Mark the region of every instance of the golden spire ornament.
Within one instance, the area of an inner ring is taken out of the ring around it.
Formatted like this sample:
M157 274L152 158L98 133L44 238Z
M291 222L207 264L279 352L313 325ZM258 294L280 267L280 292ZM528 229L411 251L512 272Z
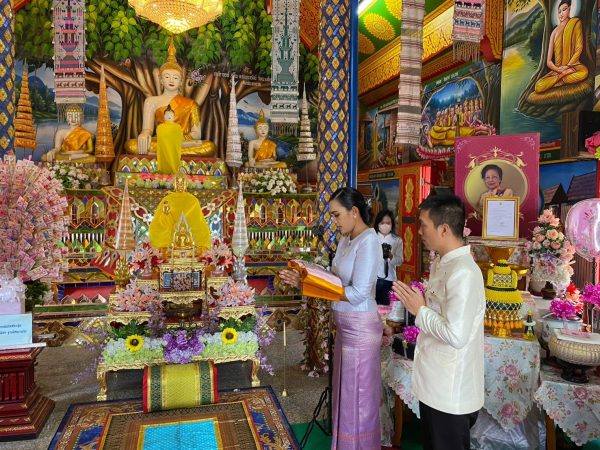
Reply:
M135 243L132 219L131 214L131 205L128 188L128 181L126 179L122 200L115 243L115 249L121 251L131 251L135 249Z
M17 109L15 121L15 147L31 148L34 151L36 147L36 134L35 125L32 112L32 107L30 99L28 76L28 67L26 59L23 64L23 72L21 88Z
M114 248L119 252L119 259L116 265L114 278L118 288L122 289L128 284L130 277L129 269L127 261L127 251L131 251L135 249L135 242L133 230L133 225L131 215L131 207L128 189L128 180L126 180L120 211L115 244Z
M112 125L110 117L104 68L102 64L101 71L99 89L99 99L97 125L96 136L96 143L95 154L97 162L110 162L115 158L112 131Z

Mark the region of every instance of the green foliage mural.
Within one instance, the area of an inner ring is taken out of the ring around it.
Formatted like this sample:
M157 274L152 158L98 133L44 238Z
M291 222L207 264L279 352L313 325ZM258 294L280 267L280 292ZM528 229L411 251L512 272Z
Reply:
M216 74L233 72L243 75L256 75L262 78L251 82L237 78L236 93L238 101L257 91L264 102L270 103L270 82L265 80L271 73L271 16L267 13L265 0L224 0L224 12L218 19L202 27L174 36L178 60L189 76L195 69L203 75L198 83L188 78L182 94L195 100L200 106L203 138L213 140L222 153L226 137L226 122L228 117L230 84L228 78ZM115 141L116 149L122 148L127 139L137 136L142 126L142 108L145 97L160 94L159 67L165 61L170 33L157 25L137 16L126 0L86 0L86 68L86 88L97 92L101 67L104 66L107 84L120 94L122 101L122 119ZM51 0L33 0L17 13L15 21L16 56L38 66L52 64L53 38ZM300 80L311 84L317 81L318 68L315 56L302 51Z

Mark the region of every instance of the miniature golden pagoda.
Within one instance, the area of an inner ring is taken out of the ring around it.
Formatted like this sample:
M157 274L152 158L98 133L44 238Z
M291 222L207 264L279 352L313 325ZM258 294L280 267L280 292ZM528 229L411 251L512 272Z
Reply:
M127 251L133 251L135 248L135 243L132 219L131 214L131 205L129 196L128 179L124 188L118 224L115 244L114 248L119 252L120 256L115 269L115 281L118 288L124 288L128 283L130 278L127 260Z
M104 72L104 67L102 65L99 89L99 99L97 125L96 136L96 145L95 152L96 160L100 162L110 162L115 158L112 131L112 126L110 118L106 84Z
M15 120L15 146L34 149L36 148L36 133L32 111L32 107L29 94L28 71L27 61L24 61L23 66L23 72L21 88Z

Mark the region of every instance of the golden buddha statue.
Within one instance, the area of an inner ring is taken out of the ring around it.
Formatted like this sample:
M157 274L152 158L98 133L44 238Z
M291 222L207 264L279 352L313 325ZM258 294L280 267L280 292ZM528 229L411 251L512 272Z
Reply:
M190 250L194 248L194 241L186 219L184 213L182 212L179 219L179 223L175 232L173 236L173 241L171 247L175 250Z
M211 246L211 234L198 199L187 191L187 181L186 174L180 170L175 177L174 184L174 191L165 196L158 205L154 213L154 217L149 228L149 235L150 243L154 248L164 249L170 247L173 242L177 242L175 236L182 213L189 227L194 245L198 250L199 255Z
M265 119L262 109L259 113L259 117L254 126L256 134L256 139L250 141L248 148L248 156L249 160L247 164L249 167L266 168L287 168L286 162L276 161L276 143L268 138L269 130L269 125Z
M69 127L57 130L55 137L55 143L53 149L43 155L42 159L46 161L69 161L75 163L94 163L96 159L94 155L93 142L93 134L81 127L83 111L79 105L73 104L66 107L66 120Z
M198 104L193 100L180 95L180 89L184 80L182 67L177 63L175 47L171 38L167 60L159 69L160 79L163 89L163 94L146 98L143 108L143 128L137 138L128 140L125 145L126 153L137 154L157 153L157 143L156 138L152 137L155 127L165 122L165 112L169 105L175 116L174 121L181 126L184 136L184 141L182 145L182 155L192 155L210 157L216 155L216 148L213 142L201 139L200 121Z

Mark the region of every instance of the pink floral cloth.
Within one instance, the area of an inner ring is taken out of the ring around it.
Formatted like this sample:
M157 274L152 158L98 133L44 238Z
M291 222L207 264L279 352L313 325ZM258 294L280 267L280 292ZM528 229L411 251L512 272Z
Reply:
M533 404L533 397L538 385L540 366L540 347L538 341L529 341L517 339L503 339L485 335L485 394L484 407L503 429L508 430L518 425L525 419ZM413 394L411 381L413 361L404 358L394 354L389 363L382 370L382 376L385 385L389 386L419 418L419 408L418 401Z
M533 404L533 396L539 384L540 360L540 347L538 341L530 341L518 339L504 339L486 335L484 344L485 362L485 396L484 407L501 426L504 430L508 430L520 424L525 419Z
M543 408L546 413L576 444L580 446L592 440L600 438L600 378L594 375L592 370L586 372L591 380L586 384L576 384L568 382L561 378L559 369L548 366L543 366L540 376L541 384L534 396L536 402Z

